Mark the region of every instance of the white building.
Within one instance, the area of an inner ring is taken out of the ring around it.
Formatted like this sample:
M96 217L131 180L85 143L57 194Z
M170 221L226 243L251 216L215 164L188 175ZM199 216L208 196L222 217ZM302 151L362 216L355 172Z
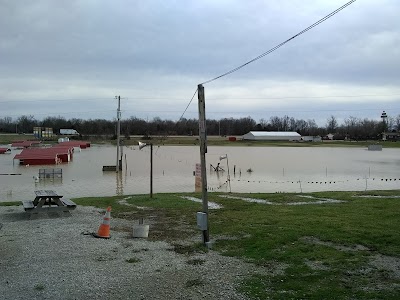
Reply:
M244 135L243 136L243 140L259 140L290 141L298 141L301 139L301 135L296 132L276 131L250 131L250 132Z
M301 140L307 142L322 142L322 138L319 136L302 136Z
M333 140L334 134L330 133L326 135L326 138L329 140Z

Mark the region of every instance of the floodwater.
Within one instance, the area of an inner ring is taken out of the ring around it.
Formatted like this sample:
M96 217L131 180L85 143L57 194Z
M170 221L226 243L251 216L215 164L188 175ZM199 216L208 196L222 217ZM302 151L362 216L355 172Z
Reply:
M298 192L388 189L400 189L400 149L383 149L383 151L369 151L364 148L330 148L248 147L227 147L209 146L206 158L208 191L253 193L262 192ZM20 175L0 175L0 202L33 199L34 190L47 189L54 190L68 198L92 196L105 196L150 193L150 146L140 150L136 147L123 147L123 171L119 173L102 171L102 165L116 165L116 148L112 146L101 146L93 145L89 148L75 151L73 161L55 166L21 166L12 158L21 150L13 150L11 154L0 155L0 174L22 174ZM153 192L193 192L195 180L194 174L195 166L200 160L199 146L153 146ZM46 179L35 182L34 177L38 176L39 169L63 168L63 179ZM210 164L216 167L218 163L225 171L217 172L210 170ZM227 154L227 159L219 160L219 156ZM228 181L228 164L229 168L230 181Z

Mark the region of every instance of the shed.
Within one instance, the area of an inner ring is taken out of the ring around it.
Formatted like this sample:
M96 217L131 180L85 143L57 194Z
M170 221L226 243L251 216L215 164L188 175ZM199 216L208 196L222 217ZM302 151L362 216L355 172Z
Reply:
M11 149L9 148L0 148L0 154L11 153Z
M71 158L71 149L67 148L38 148L36 149L25 149L19 154L15 155L14 159L18 159L21 165L33 165L52 164L56 164L64 162L69 162Z
M35 144L40 144L40 141L30 141L26 140L24 141L14 141L11 145L11 147L20 148L26 148L30 147Z
M90 142L84 141L63 141L65 142L60 142L59 145L63 145L67 146L78 147L82 149L86 149L86 148L91 146Z
M244 135L243 136L243 140L271 140L282 141L298 141L302 138L300 134L296 132L280 131L250 131L250 132Z
M319 136L302 136L301 139L302 141L307 142L321 142L322 140L323 139Z

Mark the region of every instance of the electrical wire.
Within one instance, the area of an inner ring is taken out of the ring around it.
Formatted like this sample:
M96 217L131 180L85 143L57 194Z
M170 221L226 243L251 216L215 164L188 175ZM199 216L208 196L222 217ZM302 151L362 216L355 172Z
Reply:
M247 62L231 70L216 77L201 83L203 85L209 83L226 76L233 73L250 64L256 61L273 52L292 40L299 36L303 34L320 24L339 12L357 0L351 0L345 4L329 14L311 25L290 38L274 47L258 56Z
M178 121L179 122L183 117L185 113L189 107L194 98L198 91L198 89L197 87L192 97L184 111Z

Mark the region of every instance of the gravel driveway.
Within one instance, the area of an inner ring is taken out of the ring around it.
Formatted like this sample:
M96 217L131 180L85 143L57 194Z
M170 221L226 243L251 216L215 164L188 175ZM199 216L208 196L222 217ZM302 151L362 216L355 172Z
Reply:
M97 230L102 220L103 211L92 207L79 207L73 211L71 217L64 217L45 215L35 220L30 220L21 206L17 207L0 207L0 223L4 224L0 231L0 299L247 299L245 295L238 293L237 288L241 280L254 273L264 272L253 265L237 259L222 256L213 251L189 256L173 252L173 246L165 242L131 238L129 232L117 230L132 225L125 220L111 218L111 239L97 239L87 234Z

